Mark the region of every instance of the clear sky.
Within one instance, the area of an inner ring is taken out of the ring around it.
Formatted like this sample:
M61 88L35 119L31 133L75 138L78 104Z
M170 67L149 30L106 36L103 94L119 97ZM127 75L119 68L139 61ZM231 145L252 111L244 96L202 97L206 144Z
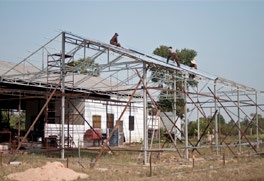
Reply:
M186 48L195 50L199 54L196 58L198 64L198 68L204 71L260 90L264 90L264 80L263 76L264 62L264 1L248 0L219 1L214 0L201 1L197 0L189 1L158 0L154 1L146 0L123 1L99 0L93 1L53 0L33 0L29 1L23 0L0 0L0 60L6 61L19 62L25 57L62 31L68 31L84 37L101 41L108 43L110 39L115 32L119 32L119 40L123 47L134 47L145 52L152 53L155 49L161 45L172 46L179 50Z

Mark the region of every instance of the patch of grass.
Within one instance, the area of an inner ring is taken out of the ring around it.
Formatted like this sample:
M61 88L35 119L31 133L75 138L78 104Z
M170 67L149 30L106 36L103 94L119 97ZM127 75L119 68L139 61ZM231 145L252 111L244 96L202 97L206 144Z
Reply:
M83 150L79 152L76 150L65 151L65 159L60 159L60 152L54 153L48 155L45 153L30 153L17 155L15 160L20 162L23 164L16 166L10 165L8 162L14 155L3 155L2 160L2 165L0 169L0 178L3 178L11 173L24 171L30 168L35 168L45 165L47 161L58 161L62 163L77 172L85 173L89 175L89 180L149 180L153 181L158 180L185 180L192 181L203 180L206 178L207 181L214 180L258 180L264 177L263 167L264 163L263 154L256 155L252 150L248 150L248 147L243 148L245 151L239 154L237 159L227 148L221 148L220 156L215 156L215 148L207 147L199 149L200 154L194 150L193 154L190 150L189 161L181 157L180 156L177 151L173 151L153 152L151 157L152 169L150 169L150 164L143 165L143 153L139 151L141 146L134 146L130 147L128 146L124 148L115 148L114 154L107 149L98 160L93 168L90 167L91 162L95 160L99 153L99 149ZM225 153L226 163L223 165L223 153ZM184 154L184 150L179 150L182 156ZM150 170L152 170L152 175L150 178ZM233 150L237 153L236 149ZM247 153L251 152L251 155Z

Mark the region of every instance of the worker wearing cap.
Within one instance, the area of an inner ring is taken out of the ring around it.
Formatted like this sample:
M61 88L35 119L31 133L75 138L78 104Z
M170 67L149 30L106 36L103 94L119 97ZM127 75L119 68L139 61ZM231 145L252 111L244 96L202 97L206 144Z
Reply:
M190 67L192 69L197 69L197 66L196 61L194 58L191 62ZM195 75L194 74L190 74L189 77L193 79L194 77L195 79Z
M197 67L196 60L194 59L192 60L190 65L191 69L197 69Z
M180 65L177 55L176 51L171 47L169 47L168 51L167 64L171 58L176 64L177 62L177 66L180 67Z
M115 33L113 37L111 38L110 43L110 44L120 47L121 46L119 42L118 44L118 38L117 37L119 36L118 33Z

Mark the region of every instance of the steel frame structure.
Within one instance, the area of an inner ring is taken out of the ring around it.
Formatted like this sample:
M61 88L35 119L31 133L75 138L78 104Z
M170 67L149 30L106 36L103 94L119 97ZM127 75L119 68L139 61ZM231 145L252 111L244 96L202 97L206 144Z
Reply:
M241 113L257 125L257 138L256 143L259 144L258 128L258 116L251 119L247 110L243 109L250 107L257 115L264 110L262 102L264 93L253 88L210 74L204 72L198 69L194 70L182 64L180 68L172 64L167 64L165 58L132 49L127 49L124 47L118 47L92 39L82 37L69 32L62 32L60 33L20 62L1 75L1 83L17 85L24 85L48 89L52 90L56 88L61 91L61 104L63 109L66 96L72 97L64 92L70 91L87 94L94 93L104 95L112 96L118 99L132 100L142 102L144 109L144 146L144 163L147 163L147 153L155 149L148 148L147 123L147 102L153 103L155 109L160 110L157 106L156 102L160 91L165 90L174 92L174 102L179 95L186 100L183 112L185 116L184 120L185 124L184 131L180 128L176 128L184 134L185 142L185 158L188 159L190 149L197 150L204 135L206 130L200 131L198 126L198 133L203 132L198 137L197 143L191 143L188 138L188 123L191 118L186 115L191 115L196 110L197 115L193 117L199 121L200 114L205 118L212 117L207 126L214 129L216 154L219 154L219 147L224 145L228 147L233 154L236 155L234 151L229 147L224 138L219 142L217 112L223 109L229 119L232 120L239 131L238 140L238 145L241 146L241 138L244 137L253 150L257 153L257 150L247 138L244 133L244 131L240 129ZM151 79L150 71L157 71L180 72L181 76L178 74L168 74L170 81L179 81L183 82L183 87L180 91L175 89L160 87L159 83L166 81L162 79L157 82L152 82ZM86 67L87 75L80 75L78 72L81 67L77 67L67 66L71 62L82 58L88 58L95 61L98 67ZM195 74L198 87L189 87L187 84L189 74ZM95 81L92 79L95 72L100 72L100 77ZM173 124L178 118L169 118ZM211 122L214 118L216 123L213 128ZM62 158L64 158L64 149L62 146ZM62 108L61 116L66 114ZM60 123L64 124L64 115ZM19 91L12 94L22 94ZM178 150L176 143L174 150ZM55 87L60 81L60 86ZM5 89L0 93L6 93ZM34 94L33 89L30 93ZM168 130L173 128L165 128Z

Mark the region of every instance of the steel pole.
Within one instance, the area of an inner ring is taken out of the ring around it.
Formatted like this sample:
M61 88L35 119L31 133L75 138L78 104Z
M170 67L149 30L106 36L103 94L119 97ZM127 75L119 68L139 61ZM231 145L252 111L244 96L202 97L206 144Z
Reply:
M145 88L143 90L143 117L144 115L143 121L144 141L144 148L143 152L144 164L146 164L148 159L147 155L148 143L148 135L147 118L148 114L147 113L147 93ZM147 72L146 68L146 64L144 63L143 63L143 80L145 87L146 85L147 82L146 77Z
M200 140L200 123L199 114L199 110L197 107L197 132L198 130L197 136L197 140ZM198 94L199 92L198 83L197 85L197 103L199 104ZM198 145L199 147L200 145L200 141Z
M65 68L65 32L62 32L62 45L61 62L61 91L62 95L61 102L61 159L64 159L64 145L65 137L64 132L65 114L65 76L64 72Z
M239 141L239 150L241 153L241 129L240 114L240 104L239 91L239 87L237 90L237 100L238 104L237 104L238 118L238 126L239 128L238 135L239 139L238 137Z
M188 93L187 90L187 76L185 73L184 78L184 90L185 94L183 95L185 95L184 98L186 105L185 103L184 110L185 126L185 158L188 159L189 159L188 154L189 154L188 151L188 127L187 112L187 96L186 94Z
M218 117L216 114L215 119L215 139L216 151L216 155L219 155L219 150L218 135ZM216 95L217 97L217 92L216 87L217 79L215 79L214 84L214 88L215 102L215 113L217 110L217 100Z
M176 124L175 122L177 117L177 103L176 105L177 97L177 92L176 79L177 75L175 70L174 74L175 78L174 79L174 86L173 84L174 88L174 92L173 96L174 98L173 113L173 122ZM176 131L170 130L174 132L174 136L175 144L177 139L177 135L176 132L177 134L177 129L173 129Z
M257 143L257 147L259 147L259 130L258 132L259 128L258 113L258 103L257 105L258 98L257 91L255 94L256 111L256 131Z

